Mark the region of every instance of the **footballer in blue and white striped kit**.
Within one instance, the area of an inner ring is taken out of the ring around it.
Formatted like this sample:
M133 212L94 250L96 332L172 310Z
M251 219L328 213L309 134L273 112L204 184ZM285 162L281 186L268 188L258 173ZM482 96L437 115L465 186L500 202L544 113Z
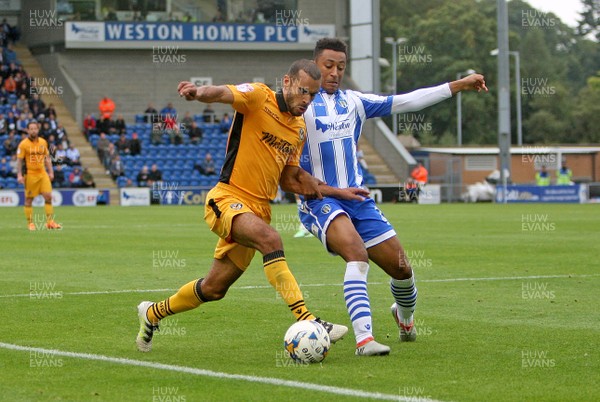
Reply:
M357 346L356 355L387 355L391 348L374 341L367 281L370 260L379 266L391 277L390 286L394 301L391 310L399 329L400 341L414 341L416 337L413 314L416 305L417 293L412 270L409 262L393 228L370 197L362 201L346 201L325 197L321 200L313 199L304 201L299 208L300 221L323 243L329 252L340 255L346 262L344 281L344 296L355 334ZM347 46L342 40L325 37L317 42L314 52L314 59L322 73L321 89L304 115L308 132L300 163L302 168L330 186L342 188L363 186L362 169L357 159L356 148L365 121L369 118L386 116L390 114L417 111L440 102L463 90L487 90L483 75L473 74L460 80L399 95L381 96L339 89L347 64Z

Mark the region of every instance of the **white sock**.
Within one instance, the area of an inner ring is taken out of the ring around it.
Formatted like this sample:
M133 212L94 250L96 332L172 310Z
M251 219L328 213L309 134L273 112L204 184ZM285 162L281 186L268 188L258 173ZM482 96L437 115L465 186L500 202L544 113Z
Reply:
M352 323L357 344L369 338L373 338L372 331L372 319L369 298L367 290L367 277L369 266L368 262L352 261L347 263L344 279L344 296L346 304Z
M400 280L392 278L390 282L391 291L398 307L398 312L399 318L403 324L408 325L413 321L413 316L415 309L418 294L414 279L414 272L411 278Z

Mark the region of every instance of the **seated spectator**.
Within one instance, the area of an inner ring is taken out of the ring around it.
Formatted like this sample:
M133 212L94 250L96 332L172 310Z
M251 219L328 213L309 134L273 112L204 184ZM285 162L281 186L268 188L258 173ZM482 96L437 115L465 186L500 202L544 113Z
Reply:
M161 118L164 119L166 115L170 115L176 118L177 114L177 112L175 108L173 106L172 102L168 102L167 106L164 107L160 112Z
M231 126L232 120L228 113L224 113L224 114L221 121L219 126L220 130L222 133L226 133L230 131L229 130Z
M162 127L162 123L152 123L151 141L151 145L158 145L162 144L162 133L163 135Z
M149 173L148 166L144 165L138 174L136 180L139 187L148 187Z
M70 143L66 132L62 123L59 123L56 130L56 138L57 142L62 143L64 148L68 148L69 144Z
M0 136L2 136L8 133L8 123L3 113L0 113Z
M70 187L77 188L82 187L82 182L81 171L79 167L75 167L69 176L69 185Z
M19 163L16 153L12 155L11 154L11 158L9 162L10 170L14 176L15 177L17 177L17 164Z
M206 108L204 109L202 114L202 118L205 123L213 123L215 120L215 112L210 104L207 104Z
M17 119L12 111L9 111L7 114L6 118L7 124L7 128L10 132L10 130L15 130L16 128L16 123Z
M143 119L144 123L156 123L158 120L158 112L154 106L153 103L149 103L147 108L144 112L144 116Z
M33 93L28 103L29 103L29 109L33 111L35 107L35 109L38 113L42 113L45 109L45 104L41 98L40 97L38 93Z
M78 149L72 144L71 143L66 151L66 153L67 163L71 166L80 165L80 153Z
M189 111L186 111L184 116L181 121L182 125L184 129L189 129L194 121L194 120Z
M27 97L25 93L21 93L19 96L19 99L18 99L16 104L17 108L23 111L27 108L28 110L29 106Z
M117 149L120 154L129 154L130 152L129 145L129 141L124 133L123 132L120 136L119 141L118 139L115 145Z
M4 79L3 88L10 94L15 94L15 93L17 89L17 84L14 78L10 75Z
M61 143L59 143L56 147L54 151L54 154L52 158L52 164L56 166L56 165L69 164L66 151Z
M49 139L49 137L56 134L55 131L52 130L48 121L44 121L41 126L39 133L39 136L47 140Z
M82 173L81 175L82 187L89 188L95 188L96 186L92 175L88 169L89 168L84 168Z
M4 48L3 49L3 53L4 63L8 64L17 62L17 55L13 48L12 44L8 44L8 46Z
M54 103L50 103L46 109L44 110L44 114L48 116L52 115L56 117L57 115L56 109L55 108L53 104Z
M17 146L18 148L18 143L20 142L17 138L15 134L15 130L11 130L9 133L8 137L4 140L3 145L4 150L6 155L11 155L16 154Z
M100 132L109 133L113 133L115 132L114 123L109 117L103 117L98 124L98 129Z
M116 154L115 154L111 161L109 170L112 177L115 181L118 177L126 175L125 174L125 170L122 162L118 153Z
M122 114L118 114L117 118L114 123L114 126L117 134L121 134L126 132L126 124L125 122Z
M7 158L2 158L0 161L0 177L5 178L12 177L16 177L12 172L11 167L9 163L6 159Z
M94 134L97 133L97 123L95 117L91 114L88 113L83 122L84 134L86 135L86 139L90 134Z
M132 139L129 142L129 147L130 155L134 156L137 155L141 154L142 146L142 144L138 137L138 135L135 131L132 135Z
M100 112L100 116L104 119L111 119L115 109L115 105L114 101L106 96L104 96L100 101L98 105L99 110Z
M54 178L52 181L52 186L55 187L64 187L65 177L63 169L62 164L58 164L53 168L54 174Z
M153 185L153 183L160 182L162 181L162 173L158 168L156 164L151 165L151 170L148 178L149 186Z
M28 124L27 116L23 112L19 117L16 124L17 130L19 132L26 132L27 130L27 122Z
M53 114L49 114L51 115L45 115L47 116L47 120L50 126L51 130L55 132L57 130L58 126L58 122L56 120L56 116Z
M215 169L214 160L213 161L212 156L208 151L205 156L203 161L199 164L196 164L194 167L200 174L209 176L211 175L215 175L216 173Z
M202 140L203 136L203 132L201 128L197 126L199 125L195 122L196 121L192 122L190 127L188 131L188 135L191 143L194 144L199 144Z

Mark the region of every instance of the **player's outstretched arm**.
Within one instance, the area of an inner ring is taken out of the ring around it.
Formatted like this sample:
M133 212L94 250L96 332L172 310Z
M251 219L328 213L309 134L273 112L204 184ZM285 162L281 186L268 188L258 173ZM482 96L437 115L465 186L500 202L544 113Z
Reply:
M232 104L234 100L233 94L227 86L197 86L191 82L183 81L178 84L178 91L179 95L189 101L194 100L205 103L219 103Z
M480 74L474 73L476 74L471 74L458 80L450 82L449 84L452 95L462 91L475 90L479 92L482 90L488 91L488 88L486 86L484 76Z
M370 194L364 189L352 187L342 189L330 186L314 177L300 167L287 165L283 170L280 183L282 190L303 195L309 198L316 198L320 199L324 196L348 200L352 200L361 201Z

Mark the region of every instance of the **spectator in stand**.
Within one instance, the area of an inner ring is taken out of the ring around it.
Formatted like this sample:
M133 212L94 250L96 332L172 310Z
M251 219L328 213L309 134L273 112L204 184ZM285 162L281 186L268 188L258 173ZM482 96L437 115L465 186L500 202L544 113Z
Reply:
M231 126L232 120L228 113L224 113L219 126L221 133L228 133Z
M11 155L15 154L19 143L19 141L15 134L15 130L11 130L8 135L8 137L4 140L3 145L4 150L6 155Z
M54 134L50 134L46 140L48 144L50 153L51 152L53 152L57 145L56 137Z
M148 185L151 185L156 182L161 182L162 180L162 173L158 168L156 164L153 164L150 171L148 180L150 184Z
M119 140L115 143L117 150L120 154L129 154L130 152L129 145L129 141L124 133L123 132L120 136Z
M58 164L53 168L54 172L54 177L52 181L52 186L55 187L59 188L64 186L65 178L65 177L62 164Z
M177 112L175 108L173 106L172 102L168 102L167 106L164 107L160 112L161 117L163 120L167 114L176 118L177 114Z
M45 139L48 140L51 135L55 135L56 133L51 129L50 124L48 121L44 121L41 126L41 128L39 134L40 137Z
M5 90L10 94L15 94L17 89L17 84L14 78L10 75L4 80L4 83L3 85Z
M27 109L29 109L29 105L28 100L26 94L22 93L19 95L19 99L18 99L16 104L17 108L23 111Z
M52 115L56 117L57 115L56 109L55 108L53 104L54 103L50 103L46 109L44 110L44 114L48 116Z
M0 113L0 136L6 135L8 131L8 124L6 119L3 113Z
M186 111L183 118L182 118L181 122L184 129L189 129L194 121L194 120L189 111Z
M11 167L8 161L3 157L0 161L0 177L4 178L15 177L17 176L12 173Z
M81 171L79 167L75 167L69 176L69 186L75 188L82 187L82 182Z
M170 143L174 145L179 145L183 143L183 135L180 129L179 125L176 120L176 116L166 115L164 125L165 123L165 129L168 134L170 139Z
M111 117L102 117L102 118L98 124L98 131L106 133L114 133L115 131L114 126L114 122L109 118Z
M26 83L28 82L21 82L19 85L15 94L20 98L21 96L25 95L26 99L29 96L30 92L30 86ZM28 98L27 100L27 107L29 110Z
M25 113L21 113L19 117L16 124L17 131L20 133L25 132L27 132L27 124L28 122L27 117Z
M17 119L18 119L22 113L21 112L17 107L15 102L14 104L11 104L10 107L9 112L13 112L12 113L16 120Z
M47 120L51 128L55 133L58 127L58 123L56 120L56 116L53 114L49 114L51 115L45 115L49 117L48 118Z
M9 43L8 46L4 47L3 52L4 63L6 64L15 63L17 60L17 55L15 51L13 50L13 46Z
M215 168L214 161L211 154L207 151L203 160L200 164L196 164L194 167L200 174L208 176L217 174L216 173Z
M110 173L110 167L114 158L118 155L118 152L116 147L113 143L109 143L108 151L107 151L105 159L105 165L108 170L107 169L107 174Z
M108 153L110 142L105 133L101 131L97 144L97 151L99 158L103 163L105 167L107 166L105 162Z
M149 173L149 171L147 165L144 165L138 174L136 180L139 188L140 187L148 187Z
M95 117L90 113L88 113L83 122L84 133L86 136L86 138L89 138L89 135L98 133L96 129L97 125Z
M115 181L118 177L126 175L125 174L125 170L122 162L118 153L117 152L112 159L110 166L110 174Z
M104 119L111 119L115 109L115 105L114 101L107 96L104 96L99 103L98 106L100 112L100 116Z
M188 135L190 140L190 143L196 145L200 143L202 141L203 133L202 129L199 127L195 121L193 121L188 131Z
M66 151L61 143L59 143L56 147L54 154L51 159L54 166L55 165L69 164Z
M135 187L135 185L134 185L132 180L129 178L127 178L126 183L123 187L130 188Z
M132 139L129 142L129 147L130 155L135 156L141 154L142 146L142 144L138 137L138 135L135 131L132 135Z
M156 123L158 120L158 112L154 106L153 103L149 103L147 108L144 112L144 116L143 119L144 123Z
M29 101L29 106L30 110L34 111L34 107L38 114L43 114L46 105L40 97L38 93L33 93Z
M90 188L95 188L96 186L92 175L88 169L89 168L84 168L82 173L81 175L82 187Z
M9 162L7 163L9 164L11 173L15 176L13 177L17 177L18 168L17 166L19 162L17 158L16 152L15 154L11 155L11 158Z
M67 134L62 123L58 123L56 131L56 136L57 142L62 143L65 148L69 147L69 142Z
M127 129L125 121L122 114L118 114L117 118L114 123L115 129L117 134L121 134L126 133L126 129Z
M151 140L151 144L154 145L159 145L163 143L162 136L163 133L162 128L162 123L157 122L152 124Z
M6 116L7 128L10 132L10 130L15 130L16 128L16 120L17 120L13 112L11 111L9 111Z
M203 121L206 123L214 123L215 119L215 112L210 104L207 104L207 105L203 111L202 116Z
M67 163L71 166L77 165L81 165L80 160L80 153L78 149L72 144L71 143L66 151Z

